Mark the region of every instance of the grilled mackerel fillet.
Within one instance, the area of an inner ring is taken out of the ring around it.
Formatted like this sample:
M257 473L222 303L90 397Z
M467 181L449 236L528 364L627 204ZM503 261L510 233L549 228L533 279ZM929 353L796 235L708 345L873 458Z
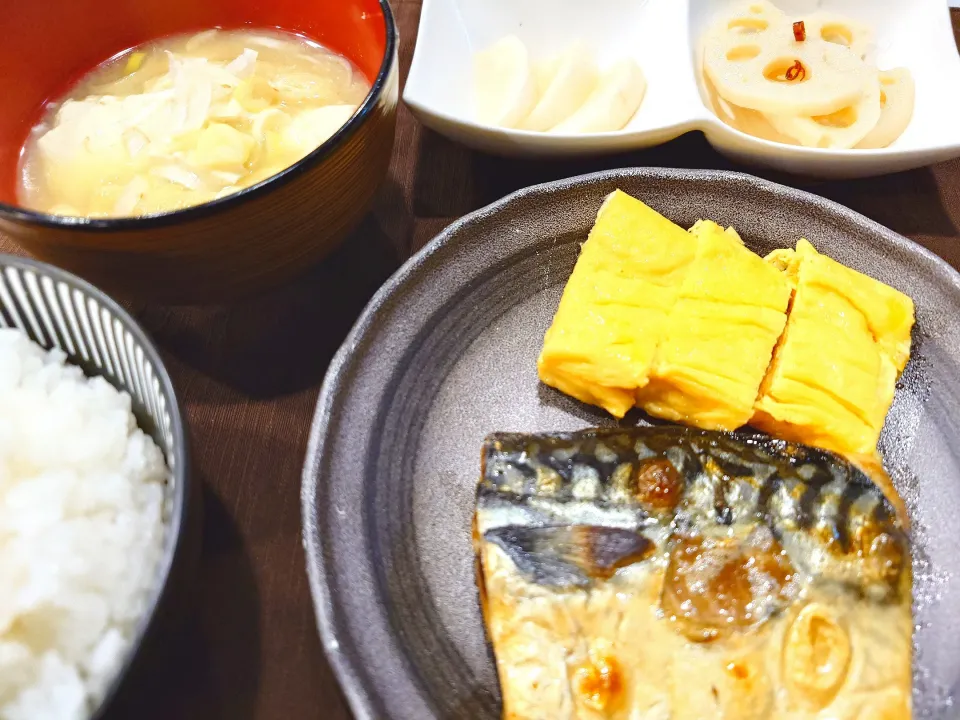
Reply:
M496 659L506 719L554 720L569 718L652 720L899 720L911 717L912 618L910 557L904 519L874 482L851 463L829 453L772 439L674 427L589 430L570 434L495 434L485 441L475 520L475 535L484 619Z

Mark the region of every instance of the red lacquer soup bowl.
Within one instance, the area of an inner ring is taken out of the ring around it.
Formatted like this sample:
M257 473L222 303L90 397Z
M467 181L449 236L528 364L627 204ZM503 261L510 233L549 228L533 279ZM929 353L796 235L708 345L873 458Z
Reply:
M397 33L388 0L28 0L9 4L0 15L0 169L0 230L32 255L73 272L122 297L173 303L188 303L227 300L279 284L319 260L345 238L363 216L387 168L393 144L398 90ZM45 103L62 95L76 79L106 59L135 45L176 33L246 26L277 28L302 34L349 58L372 84L372 89L352 119L315 151L275 176L235 194L184 210L128 219L87 219L52 216L22 208L17 204L18 159L21 148Z

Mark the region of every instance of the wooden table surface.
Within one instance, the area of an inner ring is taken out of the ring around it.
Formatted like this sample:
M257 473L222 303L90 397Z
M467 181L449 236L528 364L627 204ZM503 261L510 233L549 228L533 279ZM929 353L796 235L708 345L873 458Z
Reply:
M255 301L232 307L194 308L133 307L134 312L159 343L187 415L193 443L196 476L204 485L204 533L200 571L183 628L169 638L164 660L152 659L124 705L111 711L109 720L261 720L313 718L336 720L350 716L318 641L305 572L300 530L300 476L316 398L329 360L374 291L403 261L451 221L523 186L601 169L630 166L739 169L715 154L700 134L691 134L654 150L582 162L549 163L504 160L463 149L424 129L401 107L392 167L374 208L360 228L333 257L294 284ZM921 243L960 268L960 160L929 168L870 180L816 183L765 174L769 178L800 186L837 201ZM392 0L401 35L400 55L403 79L409 67L420 14L420 0ZM16 251L11 244L0 239L0 251ZM954 10L954 30L960 30L960 11Z

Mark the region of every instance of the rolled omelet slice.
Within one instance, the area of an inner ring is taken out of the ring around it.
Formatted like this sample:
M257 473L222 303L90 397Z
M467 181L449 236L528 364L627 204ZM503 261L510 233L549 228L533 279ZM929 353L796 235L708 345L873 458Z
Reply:
M698 241L697 253L667 320L667 330L659 344L649 383L637 392L637 404L652 415L702 428L732 430L748 422L776 343L784 328L791 287L785 276L774 267L746 248L732 227L725 230L714 222L701 220L689 231Z
M777 250L765 258L786 273L792 284L799 288L801 284L811 287L831 288L840 293L862 314L877 344L892 360L898 372L902 372L910 355L912 329L915 321L915 310L913 300L903 293L871 277L856 271L818 252L808 240L802 239L797 242L796 250Z
M781 270L795 288L789 318L757 400L752 424L778 437L820 446L847 454L873 454L894 395L896 379L910 356L910 332L914 321L913 302L902 293L818 253L807 240L799 240L796 250L774 251L766 259Z
M696 252L698 239L638 200L618 190L605 200L565 289L552 324L546 334L537 366L541 381L586 403L600 406L619 419L634 405L636 391L647 384L659 341L666 332L668 316L679 295L680 288Z

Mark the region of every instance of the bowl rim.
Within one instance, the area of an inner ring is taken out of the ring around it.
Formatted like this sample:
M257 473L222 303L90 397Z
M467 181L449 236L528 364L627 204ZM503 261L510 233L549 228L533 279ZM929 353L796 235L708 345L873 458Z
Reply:
M146 359L151 362L162 393L167 400L171 421L174 452L177 457L176 468L173 473L174 495L169 521L169 537L165 538L161 556L156 569L156 581L146 598L146 609L138 620L121 664L89 718L99 718L111 704L139 654L144 641L154 625L160 608L169 594L169 580L176 561L182 556L187 530L187 518L195 509L191 508L190 451L186 429L186 421L171 378L155 343L136 319L109 295L84 279L58 267L32 258L0 252L0 268L11 267L63 282L96 301L124 326L141 348Z
M60 216L33 210L0 201L0 219L49 228L105 232L122 232L168 226L199 219L233 207L249 198L265 194L301 175L314 164L348 140L359 128L370 114L381 96L395 66L399 40L395 19L388 0L378 0L384 20L386 43L381 64L370 90L357 110L332 136L304 157L275 174L255 184L227 196L182 209L140 216L115 218L99 218Z
M317 628L325 654L353 715L359 720L369 720L383 716L385 709L381 688L392 683L408 696L421 691L407 664L399 677L375 682L361 662L354 638L356 628L342 614L343 593L330 581L332 562L325 529L317 509L318 489L322 484L324 470L334 452L337 423L337 404L362 358L356 351L367 337L378 332L380 311L421 277L432 258L454 243L465 229L540 194L561 192L627 176L671 183L690 180L729 183L803 205L807 210L817 206L837 222L861 228L890 247L911 252L924 262L924 270L932 270L960 293L960 272L931 250L849 207L815 193L738 171L707 169L686 169L645 166L629 166L561 178L523 187L450 223L403 263L371 298L332 359L323 380L314 413L301 478L301 529L307 575Z

